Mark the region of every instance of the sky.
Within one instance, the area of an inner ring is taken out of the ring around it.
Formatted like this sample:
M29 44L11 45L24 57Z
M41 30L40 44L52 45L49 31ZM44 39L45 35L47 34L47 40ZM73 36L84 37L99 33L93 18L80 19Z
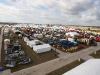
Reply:
M28 23L45 24L56 24L73 25L83 25L96 26L100 26L100 0L0 0L0 22L11 22L24 23Z

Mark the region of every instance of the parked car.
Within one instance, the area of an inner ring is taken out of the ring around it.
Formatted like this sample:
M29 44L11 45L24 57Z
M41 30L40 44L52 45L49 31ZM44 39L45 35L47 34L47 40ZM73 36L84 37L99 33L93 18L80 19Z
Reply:
M31 62L31 59L28 57L27 56L20 58L21 60L22 61L17 64L27 64Z
M98 37L94 40L97 42L100 42L100 37Z
M16 61L10 61L6 62L6 66L5 64L6 67L11 67L11 68L15 67L16 63Z
M7 48L5 52L5 54L11 54L12 52L12 48Z

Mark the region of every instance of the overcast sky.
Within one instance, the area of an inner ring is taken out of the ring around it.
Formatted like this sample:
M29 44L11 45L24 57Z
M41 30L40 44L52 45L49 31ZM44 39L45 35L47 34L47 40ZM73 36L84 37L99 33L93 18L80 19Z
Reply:
M27 23L50 24L58 24L75 25L88 25L95 26L93 25L100 26L100 0L0 0L0 22L12 22Z

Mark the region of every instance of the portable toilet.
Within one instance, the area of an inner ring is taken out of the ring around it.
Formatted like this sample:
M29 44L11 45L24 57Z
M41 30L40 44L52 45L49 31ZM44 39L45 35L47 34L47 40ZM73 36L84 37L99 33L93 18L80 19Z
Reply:
M0 71L3 71L3 67L0 66Z

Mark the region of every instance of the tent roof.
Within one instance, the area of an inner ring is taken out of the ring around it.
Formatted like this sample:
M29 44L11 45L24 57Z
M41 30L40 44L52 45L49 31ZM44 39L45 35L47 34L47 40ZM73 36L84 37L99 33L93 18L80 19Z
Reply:
M100 75L100 59L91 59L82 64L67 72L62 75Z
M10 41L10 39L6 39L3 41Z
M30 40L32 41L27 41L28 46L29 44L31 45L34 44L35 46L38 41L39 43L39 40Z
M35 49L39 49L51 47L49 44L42 44L44 45L38 45L32 47Z
M66 34L66 35L70 34L72 36L76 35L79 36L79 33L75 32L69 32L67 33Z

